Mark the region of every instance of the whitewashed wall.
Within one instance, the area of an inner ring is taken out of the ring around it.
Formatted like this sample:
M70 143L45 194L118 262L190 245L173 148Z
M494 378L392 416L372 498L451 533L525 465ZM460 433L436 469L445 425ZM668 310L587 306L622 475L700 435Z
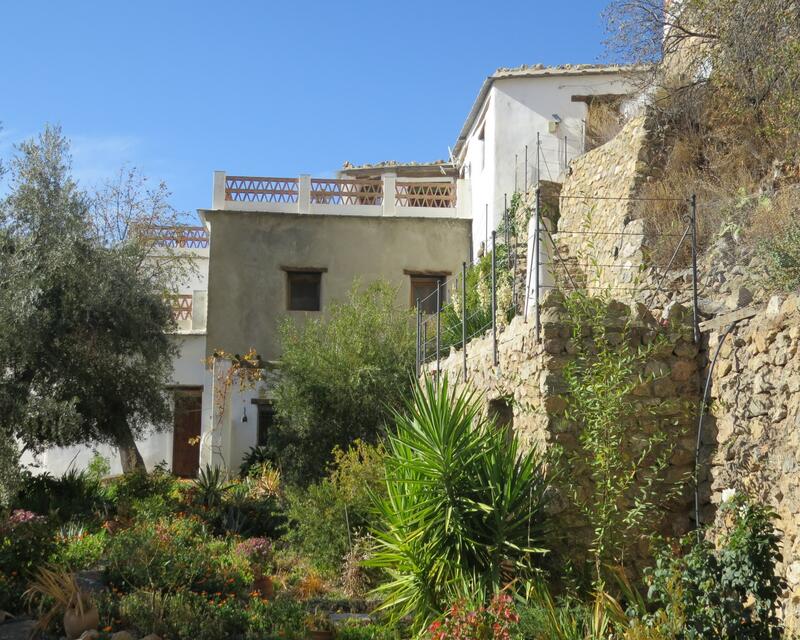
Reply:
M537 164L537 132L540 136L542 151L540 164L541 180L560 181L564 168L564 136L567 136L566 151L568 162L583 153L584 123L588 106L583 102L571 100L574 95L630 94L634 89L629 80L617 73L496 78L484 102L485 116L478 115L465 144L463 163L471 194L473 229L473 251L476 256L481 242L487 237L486 210L488 205L489 220L488 231L496 229L503 216L505 193L509 202L516 188L523 191L526 171L525 148L527 144L527 172L529 189L535 185ZM484 125L485 166L480 168L481 144L478 139L480 127ZM555 133L549 132L549 122L554 121L553 114L560 116L560 122Z

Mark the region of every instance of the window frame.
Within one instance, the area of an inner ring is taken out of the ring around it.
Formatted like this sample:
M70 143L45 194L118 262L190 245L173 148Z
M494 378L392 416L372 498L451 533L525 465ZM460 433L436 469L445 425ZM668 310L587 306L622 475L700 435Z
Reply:
M433 286L434 292L437 283L442 286L441 291L442 294L439 303L439 313L447 300L447 279L451 274L448 272L418 272L405 270L405 274L409 276L409 287L410 305L412 309L416 307L416 298L414 294L415 285L419 285L427 281L428 284ZM423 313L429 313L433 314L434 312L423 311Z
M304 267L290 267L282 266L281 268L286 274L285 283L286 281L285 307L287 311L312 312L320 312L322 309L322 274L327 272L327 268ZM304 278L315 279L317 301L316 308L296 308L292 306L292 294L293 278Z

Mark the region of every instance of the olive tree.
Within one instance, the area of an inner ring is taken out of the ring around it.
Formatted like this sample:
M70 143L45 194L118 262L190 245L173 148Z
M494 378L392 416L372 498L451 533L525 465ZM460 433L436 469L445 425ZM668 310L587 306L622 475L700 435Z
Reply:
M22 451L37 452L48 446L104 442L118 447L124 471L144 465L134 440L151 428L164 428L170 424L171 404L163 389L170 376L176 348L167 333L174 325L163 276L141 268L142 249L133 247L133 242L114 240L98 232L96 198L81 190L72 178L68 143L57 127L47 127L39 137L20 144L9 166L10 183L7 196L0 202L0 438L16 439Z

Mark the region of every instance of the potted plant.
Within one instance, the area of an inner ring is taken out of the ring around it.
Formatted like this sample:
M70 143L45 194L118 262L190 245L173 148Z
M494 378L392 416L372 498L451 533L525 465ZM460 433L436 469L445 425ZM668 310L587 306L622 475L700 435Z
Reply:
M85 631L97 629L99 622L99 613L88 594L82 591L78 585L74 574L57 571L44 567L38 571L35 579L24 595L27 601L32 604L34 600L39 599L39 619L36 628L45 631L55 616L63 613L63 626L68 640L76 640Z
M307 616L305 621L306 627L312 640L332 640L334 634L335 628L328 613L322 612L315 608L314 613Z
M271 599L274 594L274 587L271 575L274 562L274 556L271 541L266 538L250 538L240 543L236 550L248 560L254 576L253 589L259 591L264 598Z

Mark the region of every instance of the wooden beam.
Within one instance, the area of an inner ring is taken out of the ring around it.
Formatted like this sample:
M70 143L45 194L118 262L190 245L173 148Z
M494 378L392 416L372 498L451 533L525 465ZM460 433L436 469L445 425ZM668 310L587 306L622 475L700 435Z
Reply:
M417 270L403 269L404 275L415 277L448 277L452 275L452 271L432 270Z
M326 267L298 267L282 265L281 264L280 269L286 272L291 273L301 272L310 273L326 273L329 269Z
M708 332L716 330L738 321L750 318L754 316L761 311L763 307L758 306L750 306L723 315L717 316L707 321L699 323L699 327L702 332Z

